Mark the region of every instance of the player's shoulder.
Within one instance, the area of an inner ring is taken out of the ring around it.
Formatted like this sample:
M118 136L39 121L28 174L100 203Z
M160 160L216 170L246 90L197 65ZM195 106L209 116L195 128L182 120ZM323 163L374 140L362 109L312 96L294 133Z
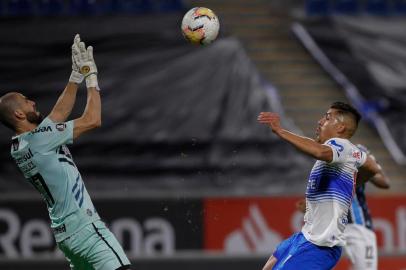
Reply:
M325 142L325 144L340 152L344 152L350 155L355 156L361 155L363 151L354 144L349 140L344 138L331 138Z
M324 143L326 145L332 146L332 147L337 149L341 151L342 151L347 148L355 148L357 147L348 140L349 139L335 137L333 138L331 138Z

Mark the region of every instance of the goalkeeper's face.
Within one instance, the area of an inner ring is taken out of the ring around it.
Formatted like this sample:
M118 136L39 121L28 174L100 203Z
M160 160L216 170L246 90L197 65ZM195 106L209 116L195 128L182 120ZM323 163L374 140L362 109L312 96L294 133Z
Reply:
M21 110L24 112L26 120L31 123L33 124L37 124L37 125L41 123L43 119L43 115L37 110L35 102L22 95L21 96L21 102L20 100Z

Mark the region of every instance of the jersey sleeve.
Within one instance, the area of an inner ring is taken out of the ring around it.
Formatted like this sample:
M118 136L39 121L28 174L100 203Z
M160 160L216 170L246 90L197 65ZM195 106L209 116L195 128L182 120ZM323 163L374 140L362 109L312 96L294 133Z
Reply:
M37 151L42 152L47 152L55 149L61 145L73 143L73 129L74 125L73 121L64 122L58 123L53 122L50 118L45 118L42 122L37 128L30 132L29 136L32 137L31 141Z
M352 162L358 168L362 166L366 162L368 154L364 151L354 145L349 141L345 139L339 138L332 138L325 142L324 145L328 146L332 149L333 153L333 160L329 164Z
M364 147L364 149L358 147L359 154L355 154L359 157L356 161L356 165L357 163L358 168L362 166L366 162L367 158L370 153L368 149ZM363 150L365 149L366 151Z
M350 155L353 150L354 146L347 140L339 138L332 138L330 139L323 144L327 146L328 146L332 149L333 155L333 160L330 162L331 164L336 163L343 163L348 161Z

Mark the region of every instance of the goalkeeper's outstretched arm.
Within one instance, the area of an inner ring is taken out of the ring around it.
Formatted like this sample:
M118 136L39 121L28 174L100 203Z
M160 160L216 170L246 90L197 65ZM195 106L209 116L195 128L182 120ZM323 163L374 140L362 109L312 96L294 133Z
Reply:
M69 116L71 112L76 100L76 96L78 88L78 84L69 81L64 90L58 99L50 114L48 116L52 121L57 123L60 122L64 122Z
M72 71L70 76L69 81L61 95L59 97L51 112L48 116L52 121L57 122L64 122L69 116L72 110L76 100L76 96L78 88L84 79L84 75L81 74L73 56L76 50L76 45L80 39L79 35L75 35L74 42L72 46Z
M87 93L87 101L85 109L81 117L74 120L73 139L88 131L101 126L101 106L100 89L98 85L97 74L97 70L93 55L93 50L92 46L86 47L84 43L79 41L80 39L77 34L77 39L75 36L75 42L72 50L73 56L74 61L78 67L80 72L84 77L86 81Z

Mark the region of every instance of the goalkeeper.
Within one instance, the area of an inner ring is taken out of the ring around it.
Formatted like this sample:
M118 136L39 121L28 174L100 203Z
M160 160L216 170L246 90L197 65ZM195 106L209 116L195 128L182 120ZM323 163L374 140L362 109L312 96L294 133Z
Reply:
M130 269L130 263L122 248L114 236L101 220L94 206L86 189L81 176L66 145L71 143L84 133L100 126L101 122L101 103L97 75L97 70L93 56L93 48L80 41L80 37L76 34L72 48L72 72L68 83L49 115L44 119L35 106L35 102L16 92L9 92L0 98L0 121L16 133L12 138L11 155L29 183L40 193L48 208L52 229L58 246L64 253L72 269L79 270L92 269L99 270ZM86 81L87 93L87 103L82 116L74 120L65 122L69 115L75 103L78 86L84 80Z

